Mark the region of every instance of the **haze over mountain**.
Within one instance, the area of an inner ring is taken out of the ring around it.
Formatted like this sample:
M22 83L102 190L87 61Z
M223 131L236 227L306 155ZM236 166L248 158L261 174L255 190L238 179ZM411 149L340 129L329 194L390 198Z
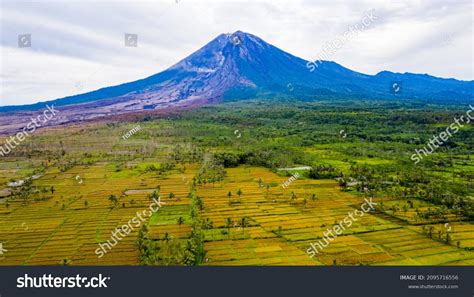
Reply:
M251 34L238 31L232 34L221 34L196 52L164 71L143 79L82 94L62 98L46 102L69 111L63 121L75 121L110 115L147 110L162 109L178 106L194 106L226 100L235 100L258 97L267 98L297 98L305 100L316 100L322 98L400 99L420 99L455 102L465 102L473 97L474 81L461 81L454 79L442 79L425 74L395 73L384 71L374 75L368 75L350 70L334 62L328 61L317 62L318 67L309 66L307 61L285 52ZM29 105L0 107L0 112L26 112L44 108L46 101Z

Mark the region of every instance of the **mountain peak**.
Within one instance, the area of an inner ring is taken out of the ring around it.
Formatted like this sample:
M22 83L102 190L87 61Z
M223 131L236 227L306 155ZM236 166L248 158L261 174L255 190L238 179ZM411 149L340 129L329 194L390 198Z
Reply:
M212 102L217 102L226 98L240 99L250 97L289 97L308 100L315 100L315 98L333 96L359 98L425 98L462 100L473 97L472 90L473 82L464 82L437 78L425 75L393 73L386 71L373 75L367 75L350 70L334 62L324 61L311 71L307 61L292 55L266 42L253 34L238 30L232 33L224 33L217 36L201 48L166 70L146 78L116 86L108 87L91 92L63 98L48 102L57 106L84 103L83 107L99 114L105 114L96 106L106 106L102 110L113 110L117 113L135 112L145 109L160 109L180 105L196 105ZM14 107L2 107L0 111L39 109L44 105L39 103L34 105ZM403 93L394 93L390 88L394 81L403 81Z

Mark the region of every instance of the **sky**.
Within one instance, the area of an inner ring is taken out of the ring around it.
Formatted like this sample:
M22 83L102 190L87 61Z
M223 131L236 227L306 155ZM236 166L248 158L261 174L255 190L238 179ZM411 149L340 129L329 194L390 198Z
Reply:
M327 45L339 40L338 46L326 53L325 60L331 60L358 72L374 74L384 70L396 72L427 73L438 77L473 80L473 5L471 0L381 1L309 1L305 0L239 1L159 0L140 1L44 0L40 1L0 0L0 71L0 106L28 104L73 95L143 78L164 70L186 57L222 33L231 33L239 30L253 34L289 53L307 60L316 61ZM125 46L125 34L137 34L136 46ZM365 25L357 26L356 33L345 39L341 38L356 25L366 21ZM23 38L19 42L19 35L30 34L30 40Z

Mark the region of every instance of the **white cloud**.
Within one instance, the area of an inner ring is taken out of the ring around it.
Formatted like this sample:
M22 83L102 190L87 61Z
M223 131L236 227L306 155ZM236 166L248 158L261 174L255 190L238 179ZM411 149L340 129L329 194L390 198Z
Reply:
M217 1L177 0L129 2L124 0L102 1L3 1L1 3L0 26L1 76L0 105L22 104L58 98L142 78L164 70L199 48L219 34L242 30L256 35L288 52L306 59L315 59L324 44L340 36L350 26L360 21L365 12L375 8L378 19L370 27L336 51L331 59L353 70L371 74L384 70L399 72L427 73L437 76L473 80L472 58L473 42L471 1L405 1L387 2L330 0L316 3L312 1ZM32 33L32 48L17 48L18 34ZM124 33L138 33L138 47L124 47Z

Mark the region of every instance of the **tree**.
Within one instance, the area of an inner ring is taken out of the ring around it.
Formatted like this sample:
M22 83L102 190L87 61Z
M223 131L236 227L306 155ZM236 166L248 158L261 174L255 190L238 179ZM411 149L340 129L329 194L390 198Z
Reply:
M175 196L176 195L172 192L170 192L169 195L169 199L173 199Z
M50 190L52 195L53 193L54 195L55 190L54 186L51 186Z
M180 216L177 220L177 224L178 222L179 227L185 222L184 218Z
M232 195L232 193L230 191L227 193L227 195L229 199L230 202Z
M233 222L232 218L227 218L225 222L225 227L227 227L229 232L230 235L230 228L232 227L233 223Z
M241 228L242 226L243 232L244 233L245 233L244 228L248 226L248 219L247 217L243 217L242 219L241 217L240 224Z
M240 198L243 193L241 189L239 188L237 192L237 195L239 196L239 200Z
M168 243L171 238L168 232L167 231L164 235L163 240L164 240Z
M297 198L295 193L293 192L291 192L291 197L290 197L292 201L295 201Z
M312 201L315 201L317 199L315 194L313 193L311 197Z
M148 197L150 200L154 200L155 198L155 200L159 199L159 190L157 190L153 191L150 195L149 193Z
M202 227L204 228L202 229L211 229L213 228L213 224L212 220L211 220L208 218L206 218L203 223Z
M196 196L196 205L199 209L200 210L202 211L204 208L204 204L202 198L198 196Z
M108 198L109 201L114 204L114 206L118 203L118 199L117 196L113 195L110 195Z
M84 202L84 205L87 209L88 205L88 201L86 199Z

